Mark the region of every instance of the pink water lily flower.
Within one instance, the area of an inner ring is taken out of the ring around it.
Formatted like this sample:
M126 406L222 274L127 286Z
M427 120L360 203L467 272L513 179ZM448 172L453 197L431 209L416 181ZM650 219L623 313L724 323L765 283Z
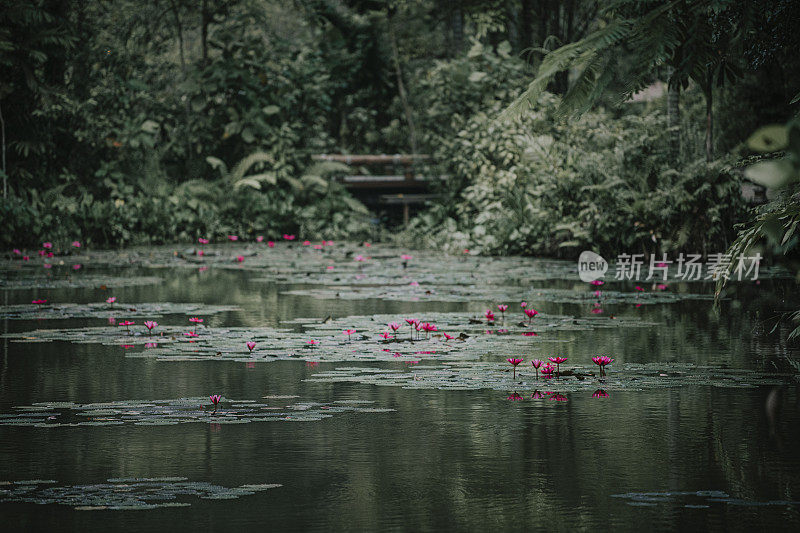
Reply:
M274 248L275 244L275 242L273 241L269 241L268 240L267 245L270 248Z
M366 247L371 247L371 243L367 242L363 242L363 246Z
M82 268L82 265L80 264L74 264L72 268L74 269L72 270L78 270Z
M248 341L247 343L246 341L246 346L251 353L256 346L256 342L252 341Z
M523 336L538 336L538 334L534 332L527 331L522 333Z
M210 400L215 407L215 412L217 406L221 400L221 396L216 394L209 396Z
M490 310L492 309L487 309L484 313L488 323L494 321L495 317L494 313Z
M601 292L600 290L596 290L598 291L594 291L593 294L595 297L600 298L602 293Z
M527 309L527 308L523 310L526 316L527 316L529 320L529 325L533 318L539 314L535 309Z
M599 307L595 307L590 310L590 312L593 314L601 314L604 312L603 308Z
M602 389L597 389L592 395L593 398L607 398L610 396L609 395L606 391Z
M547 364L541 368L541 372L544 376L546 378L552 378L552 375L555 369L553 366L548 363L549 364Z
M203 319L201 318L196 317L192 317L188 319L188 320L193 323L203 323Z
M45 255L49 258L51 258L55 255L54 254L53 252L49 252Z
M319 344L319 341L315 340L312 339L312 340L307 341L307 344L314 345Z
M516 367L523 362L523 359L519 358L507 358L507 360L513 367L513 379L515 379L515 377Z
M204 251L202 250L198 250L197 253L198 256L204 256Z
M334 242L329 240L327 241L323 241L323 245L328 246L333 246L334 244Z
M42 244L43 248L47 249L51 249L52 247L52 243L50 242L46 242Z
M204 238L200 237L202 238L198 238L198 243L203 244L209 244L210 241L208 239Z
M191 338L194 338L199 336L196 332L192 331L188 331L190 332L185 332L184 335Z
M401 257L402 260L407 261L413 259L413 256L408 254L402 254Z
M399 323L395 322L392 322L388 324L388 327L394 331L395 332L401 327Z
M361 262L365 261L365 260L364 256L359 254L354 257L354 261Z
M591 285L596 286L600 286L604 284L605 283L601 280L594 280L590 282Z
M135 322L125 320L127 321L122 321L118 323L118 326L125 326L128 333L130 334L130 326L135 324Z
M567 397L559 393L554 393L550 395L549 399L552 400L557 401L564 402L568 401Z
M600 367L600 376L605 375L605 366L612 364L614 360L608 356L597 356L591 358L594 363Z
M332 265L330 265L325 268L328 270L334 270L334 266Z
M154 321L145 321L144 324L151 333L153 331L151 330L158 326L158 323Z
M236 257L237 262L244 262L244 257L241 255L240 255Z
M455 337L443 332L443 336L445 337L446 341L452 340Z
M535 390L532 395L531 398L534 399L540 399L544 398L544 396L540 391L536 390Z
M499 311L503 312L508 309L508 305L502 304L500 304L497 306Z
M521 401L525 398L519 394L515 392L509 396L508 395L507 400L514 401Z
M343 334L346 334L348 337L348 341L352 340L351 339L351 335L357 332L356 331L355 329L347 329L343 331Z
M144 346L146 348L156 348L158 347L158 343L156 342L147 342L149 343L145 343Z
M525 309L527 306L528 305L527 302L523 301L522 303L521 301L520 307L523 309Z
M312 248L316 250L321 250L323 249L323 245L321 244L314 244Z
M305 246L310 246L311 244L311 242L307 240L303 241L302 245Z
M663 291L668 289L668 285L664 284L658 284L657 287L658 290Z
M550 362L555 363L557 367L557 373L560 374L560 364L561 364L567 361L567 357L558 356L554 356L556 357L550 357L548 358Z
M538 379L539 371L540 367L543 365L544 361L537 359L531 360L531 364L536 371L537 380Z
M115 303L117 298L115 297L110 297L106 299L106 303L111 304Z
M45 250L41 250L37 253L41 256L44 257L46 254Z
M30 257L26 255L27 256L23 256L22 259L24 261L29 261Z
M238 241L239 237L236 235L228 235L228 239L233 242Z
M378 335L386 340L389 340L393 338L393 337L390 333L386 332L384 332L380 334Z
M49 269L52 268L53 265L49 263L44 263L43 266L45 269Z
M295 239L296 237L295 235L291 234L283 234L283 239L291 241Z
M256 235L256 242L260 242L259 243L263 242L264 238L262 235L258 235L257 237Z
M639 292L643 292L646 290L642 287L637 285L636 287L635 285L635 290Z
M22 251L16 248L11 251L16 255L21 255Z
M47 302L47 300L45 299L39 299L35 300L32 300L32 304L42 305L43 304Z
M73 241L71 244L72 246L76 248L80 248L81 247L81 243L78 241Z
M418 287L419 285L420 284L416 281L411 281L409 285L411 286Z

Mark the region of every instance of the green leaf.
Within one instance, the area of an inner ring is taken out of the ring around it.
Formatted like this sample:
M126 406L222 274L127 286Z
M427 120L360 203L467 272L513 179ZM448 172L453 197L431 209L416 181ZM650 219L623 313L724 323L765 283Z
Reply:
M794 177L793 167L789 161L784 158L779 160L763 161L753 164L745 169L745 176L752 181L768 188L780 188L789 183Z
M484 72L477 71L470 73L469 80L471 82L479 82L486 78L487 76L488 75Z
M242 139L247 143L251 143L255 141L255 137L251 130L248 128L244 128L241 134Z
M754 151L763 152L771 152L785 149L788 145L788 135L787 126L780 124L774 124L760 128L748 138L746 142L748 147Z
M147 133L152 134L156 134L158 131L160 126L157 122L148 119L143 122L141 126L141 130Z

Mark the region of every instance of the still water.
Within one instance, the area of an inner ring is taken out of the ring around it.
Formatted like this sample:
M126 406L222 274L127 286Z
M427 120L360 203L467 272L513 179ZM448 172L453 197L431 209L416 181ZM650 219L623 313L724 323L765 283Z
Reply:
M565 401L535 400L507 401L510 392L415 390L350 383L309 383L303 379L339 365L286 361L252 364L216 361L169 362L125 357L123 347L64 343L21 344L3 341L0 374L0 414L38 402L82 403L203 397L217 392L231 398L259 400L266 396L294 396L310 401L369 400L389 413L343 413L322 420L291 423L136 425L44 428L0 426L0 481L55 480L58 486L102 484L108 479L177 477L227 487L275 483L283 486L234 499L211 500L178 496L191 506L131 511L80 511L60 504L0 503L3 531L96 531L123 530L220 531L360 531L703 530L797 530L800 526L800 396L796 385L736 389L698 386L642 391L609 392L607 399L569 392ZM785 343L786 331L769 334L772 319L796 293L787 283L768 282L739 292L716 313L708 300L607 310L659 323L651 328L580 331L569 333L570 354L608 353L622 362L710 362L761 370L778 368L784 356L798 356ZM490 302L446 303L367 300L322 300L280 293L304 286L251 283L247 272L174 270L129 270L118 274L159 275L167 280L161 285L117 289L114 293L122 302L197 302L240 306L242 310L208 317L211 326L276 326L286 319L394 313L400 318L432 311L470 311L480 314ZM45 298L53 302L98 302L108 295L100 289L3 290L6 305ZM103 319L2 322L3 332L29 331L38 328L103 326ZM588 310L575 304L544 304L536 307L545 312L583 316ZM185 315L159 318L162 324L186 324ZM363 363L396 368L402 363ZM541 286L559 287L557 280Z

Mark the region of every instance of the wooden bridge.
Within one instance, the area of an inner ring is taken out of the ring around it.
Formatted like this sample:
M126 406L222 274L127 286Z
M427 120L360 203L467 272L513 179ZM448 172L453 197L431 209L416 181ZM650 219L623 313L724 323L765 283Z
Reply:
M417 173L417 166L430 160L431 156L426 154L362 155L324 154L312 156L315 161L333 161L345 164L353 168L354 173L338 177L340 182L364 203L373 207L377 205L400 205L403 209L403 224L407 226L410 216L410 206L423 204L439 196L429 192L430 183L446 178L443 176L427 177ZM368 168L379 170L380 172L366 174Z

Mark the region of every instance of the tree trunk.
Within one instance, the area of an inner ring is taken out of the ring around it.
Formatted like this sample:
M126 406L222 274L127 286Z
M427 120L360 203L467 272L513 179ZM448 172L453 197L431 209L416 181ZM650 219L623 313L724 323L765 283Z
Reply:
M457 57L463 52L463 42L464 38L463 31L463 17L462 0L450 0L450 23L452 34L452 38L451 53L452 57Z
M412 154L418 154L418 149L416 135L415 125L411 108L408 101L403 81L399 55L393 24L390 12L387 18L389 32L389 36L398 88L398 93L404 112L409 129L409 139L411 146Z
M519 29L520 45L521 50L527 50L533 46L532 25L533 27L533 11L532 0L522 0L520 10L520 27ZM526 54L530 63L531 54Z
M706 127L705 144L706 158L707 162L711 162L713 158L713 87L711 81L711 76L709 73L707 80L705 93L706 105Z
M208 8L207 0L203 0L201 10L201 41L202 59L201 59L203 67L207 66L208 62L208 28L211 21L211 17Z
M5 122L2 112L2 107L0 104L0 142L2 145L2 154L1 158L3 177L3 198L5 199L7 196L7 181L6 158Z
M667 104L667 110L669 133L669 144L670 158L677 159L680 154L680 143L681 139L680 130L680 86L676 83L669 83L668 87Z

